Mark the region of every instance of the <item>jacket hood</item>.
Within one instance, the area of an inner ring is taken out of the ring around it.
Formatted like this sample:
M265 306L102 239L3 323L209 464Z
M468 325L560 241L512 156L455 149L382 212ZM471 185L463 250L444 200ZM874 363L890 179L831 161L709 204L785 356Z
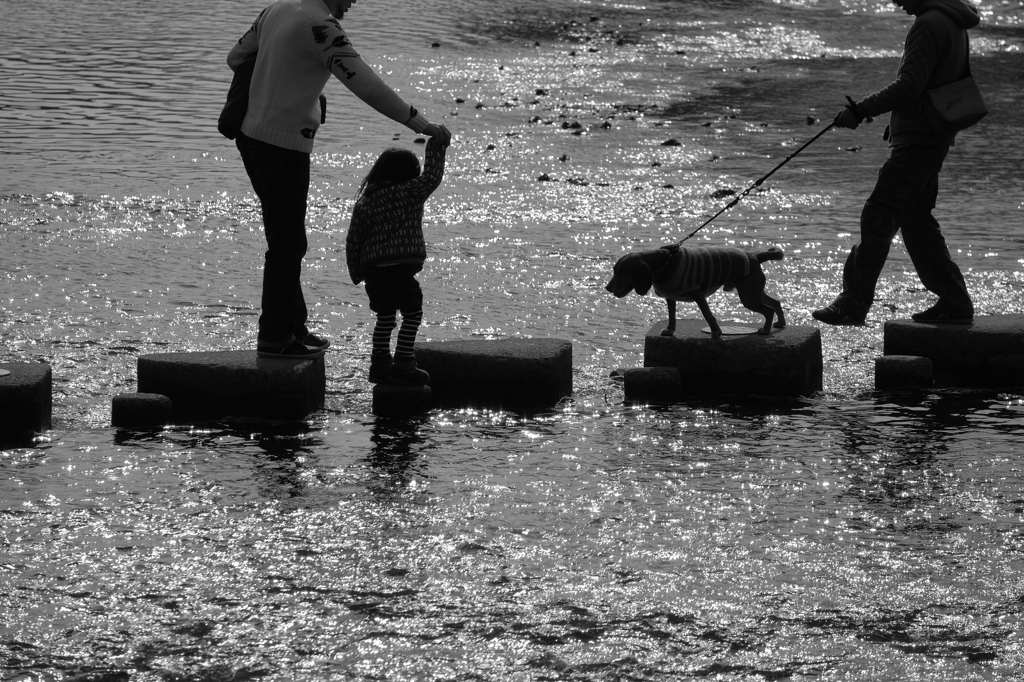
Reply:
M936 10L940 11L952 19L961 28L968 29L977 26L980 22L980 15L977 7L966 0L905 0L903 7L916 16L920 16L927 11Z

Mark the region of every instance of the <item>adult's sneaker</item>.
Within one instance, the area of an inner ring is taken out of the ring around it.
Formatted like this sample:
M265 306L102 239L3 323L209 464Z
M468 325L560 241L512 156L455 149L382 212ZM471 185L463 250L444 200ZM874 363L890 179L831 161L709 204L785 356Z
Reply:
M951 308L940 301L935 304L926 310L912 315L913 321L920 323L972 324L973 320L973 311L969 310L958 310Z
M307 332L306 336L299 341L309 348L326 350L331 345L329 340L312 332Z
M290 341L282 345L273 346L265 344L257 344L257 354L258 358L301 360L306 359L314 359L323 357L326 351L322 348L311 348L293 337Z
M856 316L852 314L837 303L834 303L824 308L812 311L812 317L819 321L830 325L839 326L863 326L865 323L865 315Z

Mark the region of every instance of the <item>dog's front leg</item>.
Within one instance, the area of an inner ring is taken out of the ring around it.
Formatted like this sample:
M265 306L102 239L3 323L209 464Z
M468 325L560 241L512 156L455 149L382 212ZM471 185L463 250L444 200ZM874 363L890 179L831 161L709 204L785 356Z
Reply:
M718 338L722 336L722 332L718 324L709 307L705 297L698 294L694 299L706 321L708 322L711 332L712 338Z
M676 301L672 299L666 299L669 318L668 325L661 333L662 336L673 336L676 326Z

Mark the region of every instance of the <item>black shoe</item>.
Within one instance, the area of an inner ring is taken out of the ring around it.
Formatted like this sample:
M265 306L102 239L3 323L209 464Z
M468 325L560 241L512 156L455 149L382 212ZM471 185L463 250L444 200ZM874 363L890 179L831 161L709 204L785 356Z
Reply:
M865 316L856 316L851 314L842 308L839 304L834 303L826 307L812 312L812 317L819 321L830 325L839 326L863 326L865 323Z
M970 324L973 322L973 311L967 310L959 310L951 309L940 301L926 310L912 315L913 321L920 323Z
M425 385L429 383L430 379L429 373L424 370L418 368L414 362L409 363L395 362L392 366L388 376L389 383L405 385Z
M390 356L376 361L371 355L371 360L368 379L370 383L378 384L379 383L388 383L390 374L392 369L392 360Z
M311 332L307 332L306 336L300 340L301 343L312 349L320 349L325 350L330 347L330 341L327 339Z
M261 358L302 360L307 359L314 359L323 357L325 352L323 348L316 349L309 347L294 338L282 345L257 344L257 356Z

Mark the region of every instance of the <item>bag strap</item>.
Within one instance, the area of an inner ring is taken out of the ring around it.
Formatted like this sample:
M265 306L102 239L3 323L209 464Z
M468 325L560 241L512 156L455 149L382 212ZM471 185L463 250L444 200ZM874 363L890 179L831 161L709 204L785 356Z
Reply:
M965 60L965 72L964 78L971 77L973 75L971 70L969 60L970 50L970 46L969 33L965 28L965 41L966 45Z

